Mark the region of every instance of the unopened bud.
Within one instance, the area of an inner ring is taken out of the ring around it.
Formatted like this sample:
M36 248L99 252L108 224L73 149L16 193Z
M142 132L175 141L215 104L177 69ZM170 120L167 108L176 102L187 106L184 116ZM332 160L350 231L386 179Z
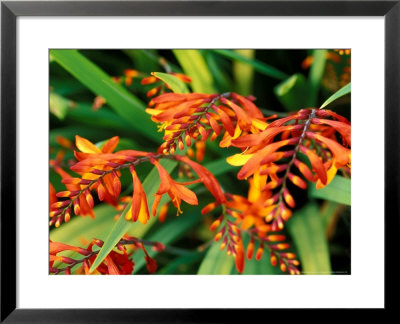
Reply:
M262 257L264 252L264 248L263 245L259 245L261 246L257 249L256 256L256 260L259 261Z
M286 264L282 261L280 261L280 268L282 272L286 272L287 268Z
M278 265L277 264L277 258L275 254L271 253L270 260L271 264L274 266Z
M214 221L210 226L210 230L213 231L218 228L221 223L220 219L218 219Z
M214 239L216 242L220 240L223 234L222 232L218 232L215 237Z

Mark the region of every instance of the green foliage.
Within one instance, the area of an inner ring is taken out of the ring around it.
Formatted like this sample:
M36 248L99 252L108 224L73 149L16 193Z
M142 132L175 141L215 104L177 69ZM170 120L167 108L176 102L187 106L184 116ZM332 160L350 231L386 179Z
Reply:
M252 65L247 63L240 60L234 60L232 69L233 69L234 78L236 85L236 91L241 94L246 96L252 94L253 83L254 73L254 69ZM235 50L234 52L242 56L247 59L252 60L255 55L255 51L250 49L245 50Z
M57 94L51 92L49 96L49 104L50 112L54 115L61 120L64 119L67 114L69 107L73 106L74 104L72 101L68 100Z
M207 93L215 93L214 82L210 71L201 53L197 50L173 50L176 57L182 67L185 74L192 78L192 87L194 92Z
M189 93L189 91L185 83L176 77L172 75L166 73L154 72L153 75L165 82L171 89L173 92L178 93Z
M320 109L322 109L341 97L346 95L350 93L351 91L351 83L349 83L343 87L336 92L331 96L321 105Z
M351 205L351 180L347 178L340 176L336 176L331 183L326 186L326 187L321 189L317 189L313 186L311 186L309 192L312 197L331 201L339 203L346 205Z
M309 82L310 86L308 106L314 107L317 104L318 92L320 88L323 75L324 74L326 58L327 50L314 50L313 53L313 64L312 64L309 76Z
M306 274L330 274L331 272L330 256L328 246L328 242L325 233L324 223L320 213L318 207L315 203L310 203L295 213L287 224L289 232L294 241L295 246L300 258L303 272Z
M155 126L148 117L144 111L145 105L138 99L124 88L112 81L111 77L101 69L81 54L76 50L50 50L51 57L82 83L88 87L95 95L99 95L105 98L107 102L116 112L133 126L142 132L142 134L152 140L159 141L160 137L156 130Z
M213 51L230 59L239 61L248 64L253 67L256 71L270 77L281 80L288 78L288 75L285 73L280 71L274 67L267 64L263 62L253 59L248 58L232 50L227 50L217 49Z
M309 84L303 74L298 73L292 76L286 80L275 87L274 91L281 104L284 106L287 111L297 111L300 106L304 108L308 106L309 98L308 93L309 95L310 88Z
M230 256L227 255L225 251L221 251L220 247L220 243L215 242L210 247L201 263L197 274L204 275L216 274L219 275L225 275L230 274L234 265L234 259Z

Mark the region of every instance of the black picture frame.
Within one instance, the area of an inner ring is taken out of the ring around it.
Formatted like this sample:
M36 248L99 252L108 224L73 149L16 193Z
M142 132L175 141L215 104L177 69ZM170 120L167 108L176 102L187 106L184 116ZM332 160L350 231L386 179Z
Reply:
M400 79L400 0L393 1L121 1L94 1L65 1L5 1L1 3L1 268L1 322L10 323L87 323L170 322L183 323L206 322L236 322L240 313L247 310L236 310L220 309L214 310L174 309L74 309L16 309L16 188L16 45L16 19L20 16L383 16L385 21L385 207L385 309L389 310L395 308L394 292L398 276L394 262L398 257L397 245L394 239L399 236L399 224L400 204L399 185L400 177L399 173ZM252 310L251 318L257 318L272 310Z

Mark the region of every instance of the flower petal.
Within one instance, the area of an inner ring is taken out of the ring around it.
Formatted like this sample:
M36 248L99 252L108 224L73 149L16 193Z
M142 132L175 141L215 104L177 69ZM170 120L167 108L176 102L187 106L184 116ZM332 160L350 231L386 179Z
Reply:
M218 202L225 202L226 200L225 196L218 182L214 176L211 172L201 165L189 159L188 157L184 156L177 156L177 159L187 164L192 167L193 170L195 171L206 187L215 198Z
M320 157L310 149L304 146L300 145L300 151L306 155L310 161L312 166L317 174L322 183L325 184L327 183L327 177L326 170L322 161Z
M116 137L113 137L105 143L102 149L102 152L105 153L112 153L117 146L119 142L119 136L114 136Z
M350 161L350 150L344 147L335 141L331 139L325 137L319 134L312 133L310 132L306 132L306 136L310 138L313 138L325 144L333 154L336 161L336 165L342 166L347 165Z
M234 166L241 166L247 163L249 160L254 154L247 154L239 153L226 158L227 163Z
M198 200L196 194L192 191L183 185L181 185L177 183L175 183L173 187L174 187L179 198L180 198L189 204L194 205L198 205Z
M315 121L328 125L332 127L338 132L339 132L344 139L347 144L351 146L351 125L349 124L338 121L331 120L325 119L312 119L312 122Z
M81 152L86 153L102 153L102 151L93 144L93 143L86 139L81 137L78 135L77 134L75 138L76 140L76 146Z

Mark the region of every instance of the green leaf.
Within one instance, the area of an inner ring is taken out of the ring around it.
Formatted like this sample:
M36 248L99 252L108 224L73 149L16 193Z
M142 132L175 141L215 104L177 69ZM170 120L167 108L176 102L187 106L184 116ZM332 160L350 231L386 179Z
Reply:
M320 109L324 108L325 107L334 101L341 97L350 93L351 91L351 83L349 83L343 87L336 92L331 96L321 105Z
M135 69L140 71L143 72L152 73L150 72L156 71L160 69L160 64L156 56L156 51L154 50L129 49L123 50L123 52L131 58Z
M59 78L52 76L51 76L49 81L51 90L60 95L65 96L79 92L85 89L85 87L74 79L73 78L69 79Z
M294 241L295 246L299 256L302 268L304 274L331 274L330 256L325 231L325 224L316 203L310 203L295 213L287 223L287 226L290 234Z
M151 217L147 224L142 224L138 222L127 221L125 218L126 213L129 211L131 204L130 202L124 210L118 221L115 224L105 239L104 244L91 267L90 272L92 272L96 269L124 235L128 232L130 228L137 227L150 226L151 223L155 221L156 217ZM149 206L152 206L154 199L154 195L156 192L160 183L158 172L155 166L143 182L143 188L146 194ZM175 161L169 160L161 160L160 162L169 173L179 164Z
M104 240L110 228L115 223L114 216L118 213L112 206L103 204L94 208L95 218L78 216L74 217L67 223L63 224L58 228L51 229L50 234L50 239L55 242L60 242L76 246L82 246L81 239L84 239L90 241L94 238Z
M153 234L145 238L151 241L160 242L166 245L171 244L183 235L191 228L200 222L203 216L200 212L196 207L195 209L178 217L178 218L165 224L161 227ZM139 259L135 260L135 266L134 273L138 272L145 264L144 257ZM159 253L153 250L148 250L148 252L151 257L154 257Z
M180 256L172 261L159 271L159 274L177 274L181 267L185 270L188 266L194 263L199 261L203 256L203 253L199 252L193 252L193 253L186 255Z
M69 107L70 107L74 106L74 102L66 99L63 97L55 93L51 92L50 93L49 100L49 104L50 112L58 118L58 119L63 120L67 114Z
M206 255L200 265L198 272L198 274L205 275L218 274L223 275L230 274L232 270L234 263L234 259L232 255L228 256L225 250L223 251L220 250L220 243L214 242L208 250Z
M322 205L320 209L320 212L322 217L328 240L330 240L333 236L335 234L338 222L341 215L346 209L350 209L350 207L344 205L329 201L325 201Z
M302 108L307 107L309 100L307 95L310 91L310 87L306 79L302 74L299 73L292 76L283 82L279 84L274 88L274 92L281 104L285 107L287 111L297 111Z
M192 80L192 87L194 92L207 93L215 93L216 91L213 84L213 79L210 71L201 53L197 50L172 50L175 56L183 69L184 73L189 76Z
M320 189L316 189L315 186L310 186L309 192L312 197L331 201L339 203L346 205L351 205L351 181L349 178L345 178L341 176L335 176L333 180L324 188Z
M238 60L233 60L233 73L236 84L236 91L242 95L247 96L252 94L254 71L253 66ZM251 49L243 49L239 50L234 50L234 52L248 59L252 60L255 55L255 50Z
M92 105L90 103L76 102L76 106L68 110L65 120L70 122L77 123L85 125L90 126L98 130L100 127L102 130L114 130L114 136L116 131L120 134L125 134L133 136L138 136L140 133L138 129L134 129L126 120L115 113L111 110L102 108L102 109L95 111L92 109Z
M213 50L213 51L221 55L233 60L237 60L246 63L250 65L258 72L273 78L280 80L284 80L288 78L290 76L283 72L282 72L274 67L260 61L253 59L249 59L231 50L217 49Z
M89 88L95 95L99 95L105 98L108 104L123 118L148 138L158 142L161 140L161 135L156 130L156 126L151 120L144 110L145 106L141 101L124 88L112 81L111 77L80 53L76 50L50 50L50 54L54 60L81 82Z
M213 78L215 81L215 85L220 93L231 91L233 87L232 82L228 74L221 66L220 61L224 59L211 51L205 50L203 53L210 71L211 71Z
M310 70L309 79L309 98L307 106L315 107L317 103L318 93L321 83L322 78L325 70L326 54L327 50L313 50L313 62Z
M189 93L189 91L186 85L183 81L179 79L175 76L170 74L158 72L154 72L151 74L160 79L168 85L174 93Z

